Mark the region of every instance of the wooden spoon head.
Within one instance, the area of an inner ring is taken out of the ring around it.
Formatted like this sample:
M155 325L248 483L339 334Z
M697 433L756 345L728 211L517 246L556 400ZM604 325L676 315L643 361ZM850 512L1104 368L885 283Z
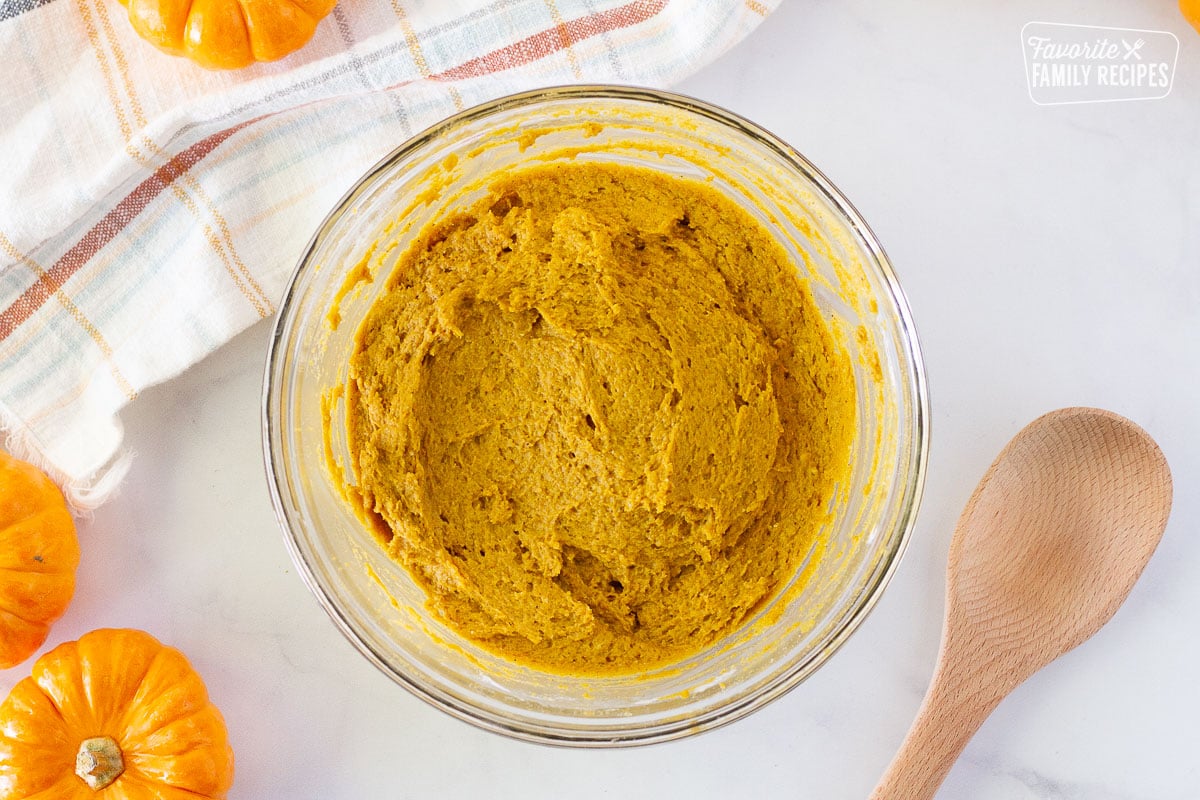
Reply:
M1017 683L1094 634L1125 600L1161 538L1171 506L1172 486L1168 464L1155 442L1137 424L1110 412L1082 407L1055 411L1030 423L1007 445L985 475L965 509L952 540L948 569L947 640L959 640Z

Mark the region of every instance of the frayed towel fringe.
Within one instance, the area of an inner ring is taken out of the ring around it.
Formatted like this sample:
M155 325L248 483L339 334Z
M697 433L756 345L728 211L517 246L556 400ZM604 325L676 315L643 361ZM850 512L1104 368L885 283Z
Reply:
M13 456L32 464L45 472L61 489L72 512L77 517L90 518L94 510L104 504L116 493L132 462L133 454L128 451L122 451L96 472L84 479L73 479L53 466L38 447L35 438L26 426L14 419L8 410L0 405L0 433L4 438L4 449Z

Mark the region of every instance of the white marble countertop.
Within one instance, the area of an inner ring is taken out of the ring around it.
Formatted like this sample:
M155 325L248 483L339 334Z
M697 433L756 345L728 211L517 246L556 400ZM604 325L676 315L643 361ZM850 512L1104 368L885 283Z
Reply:
M53 644L102 626L140 626L185 651L205 678L229 725L238 771L233 798L322 798L864 798L901 740L931 676L941 624L944 562L953 525L973 486L1006 440L1026 422L1055 406L1096 405L1130 416L1158 438L1175 473L1175 506L1164 541L1126 605L1100 634L1017 689L974 738L939 796L977 800L1048 798L1180 800L1200 797L1200 639L1200 288L1200 37L1180 20L1173 0L981 3L791 0L742 45L678 88L751 117L796 145L850 196L886 246L908 292L925 350L933 403L933 445L923 506L908 554L875 612L823 669L785 698L729 727L676 743L623 751L567 751L517 743L475 729L425 705L373 669L335 629L293 569L270 507L259 445L259 391L269 326L260 324L178 379L146 392L123 415L135 462L121 494L80 528L84 554L75 601L52 635ZM1159 101L1038 107L1027 94L1018 34L1030 20L1173 30L1182 42L1174 91ZM3 693L28 671L28 664L0 674Z

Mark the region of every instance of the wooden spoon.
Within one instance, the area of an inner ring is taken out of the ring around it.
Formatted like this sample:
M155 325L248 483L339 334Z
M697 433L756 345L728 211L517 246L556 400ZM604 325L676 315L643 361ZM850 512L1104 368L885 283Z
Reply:
M946 611L941 648L933 680L916 719L901 748L871 796L872 800L919 800L932 798L968 741L1001 700L1036 671L1089 638L1108 621L1128 595L1161 538L1171 506L1172 484L1168 466L1158 446L1139 426L1115 414L1097 409L1067 408L1040 417L1017 434L990 467L965 508L951 542L948 567Z

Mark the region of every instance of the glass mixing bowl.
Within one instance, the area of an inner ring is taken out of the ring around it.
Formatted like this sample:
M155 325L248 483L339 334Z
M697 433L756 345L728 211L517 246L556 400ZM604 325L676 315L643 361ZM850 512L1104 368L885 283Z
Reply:
M541 90L496 100L453 116L402 145L361 179L325 220L307 247L287 290L271 341L263 399L264 451L274 506L298 571L338 627L362 654L395 681L451 715L515 738L562 745L617 746L668 740L710 729L742 717L793 688L827 660L861 622L893 573L913 525L925 473L929 431L928 399L920 351L907 303L886 255L860 216L829 180L787 144L753 124L719 108L675 94L629 88L582 86ZM747 625L693 657L643 674L608 677L571 677L520 666L482 649L428 613L423 592L384 552L339 493L339 480L351 481L340 393L358 324L380 291L397 256L427 222L485 192L488 178L516 165L578 159L634 164L710 182L761 220L785 246L852 359L857 389L857 428L849 483L837 486L829 522L804 571ZM366 257L372 242L394 240L400 244L373 261Z

